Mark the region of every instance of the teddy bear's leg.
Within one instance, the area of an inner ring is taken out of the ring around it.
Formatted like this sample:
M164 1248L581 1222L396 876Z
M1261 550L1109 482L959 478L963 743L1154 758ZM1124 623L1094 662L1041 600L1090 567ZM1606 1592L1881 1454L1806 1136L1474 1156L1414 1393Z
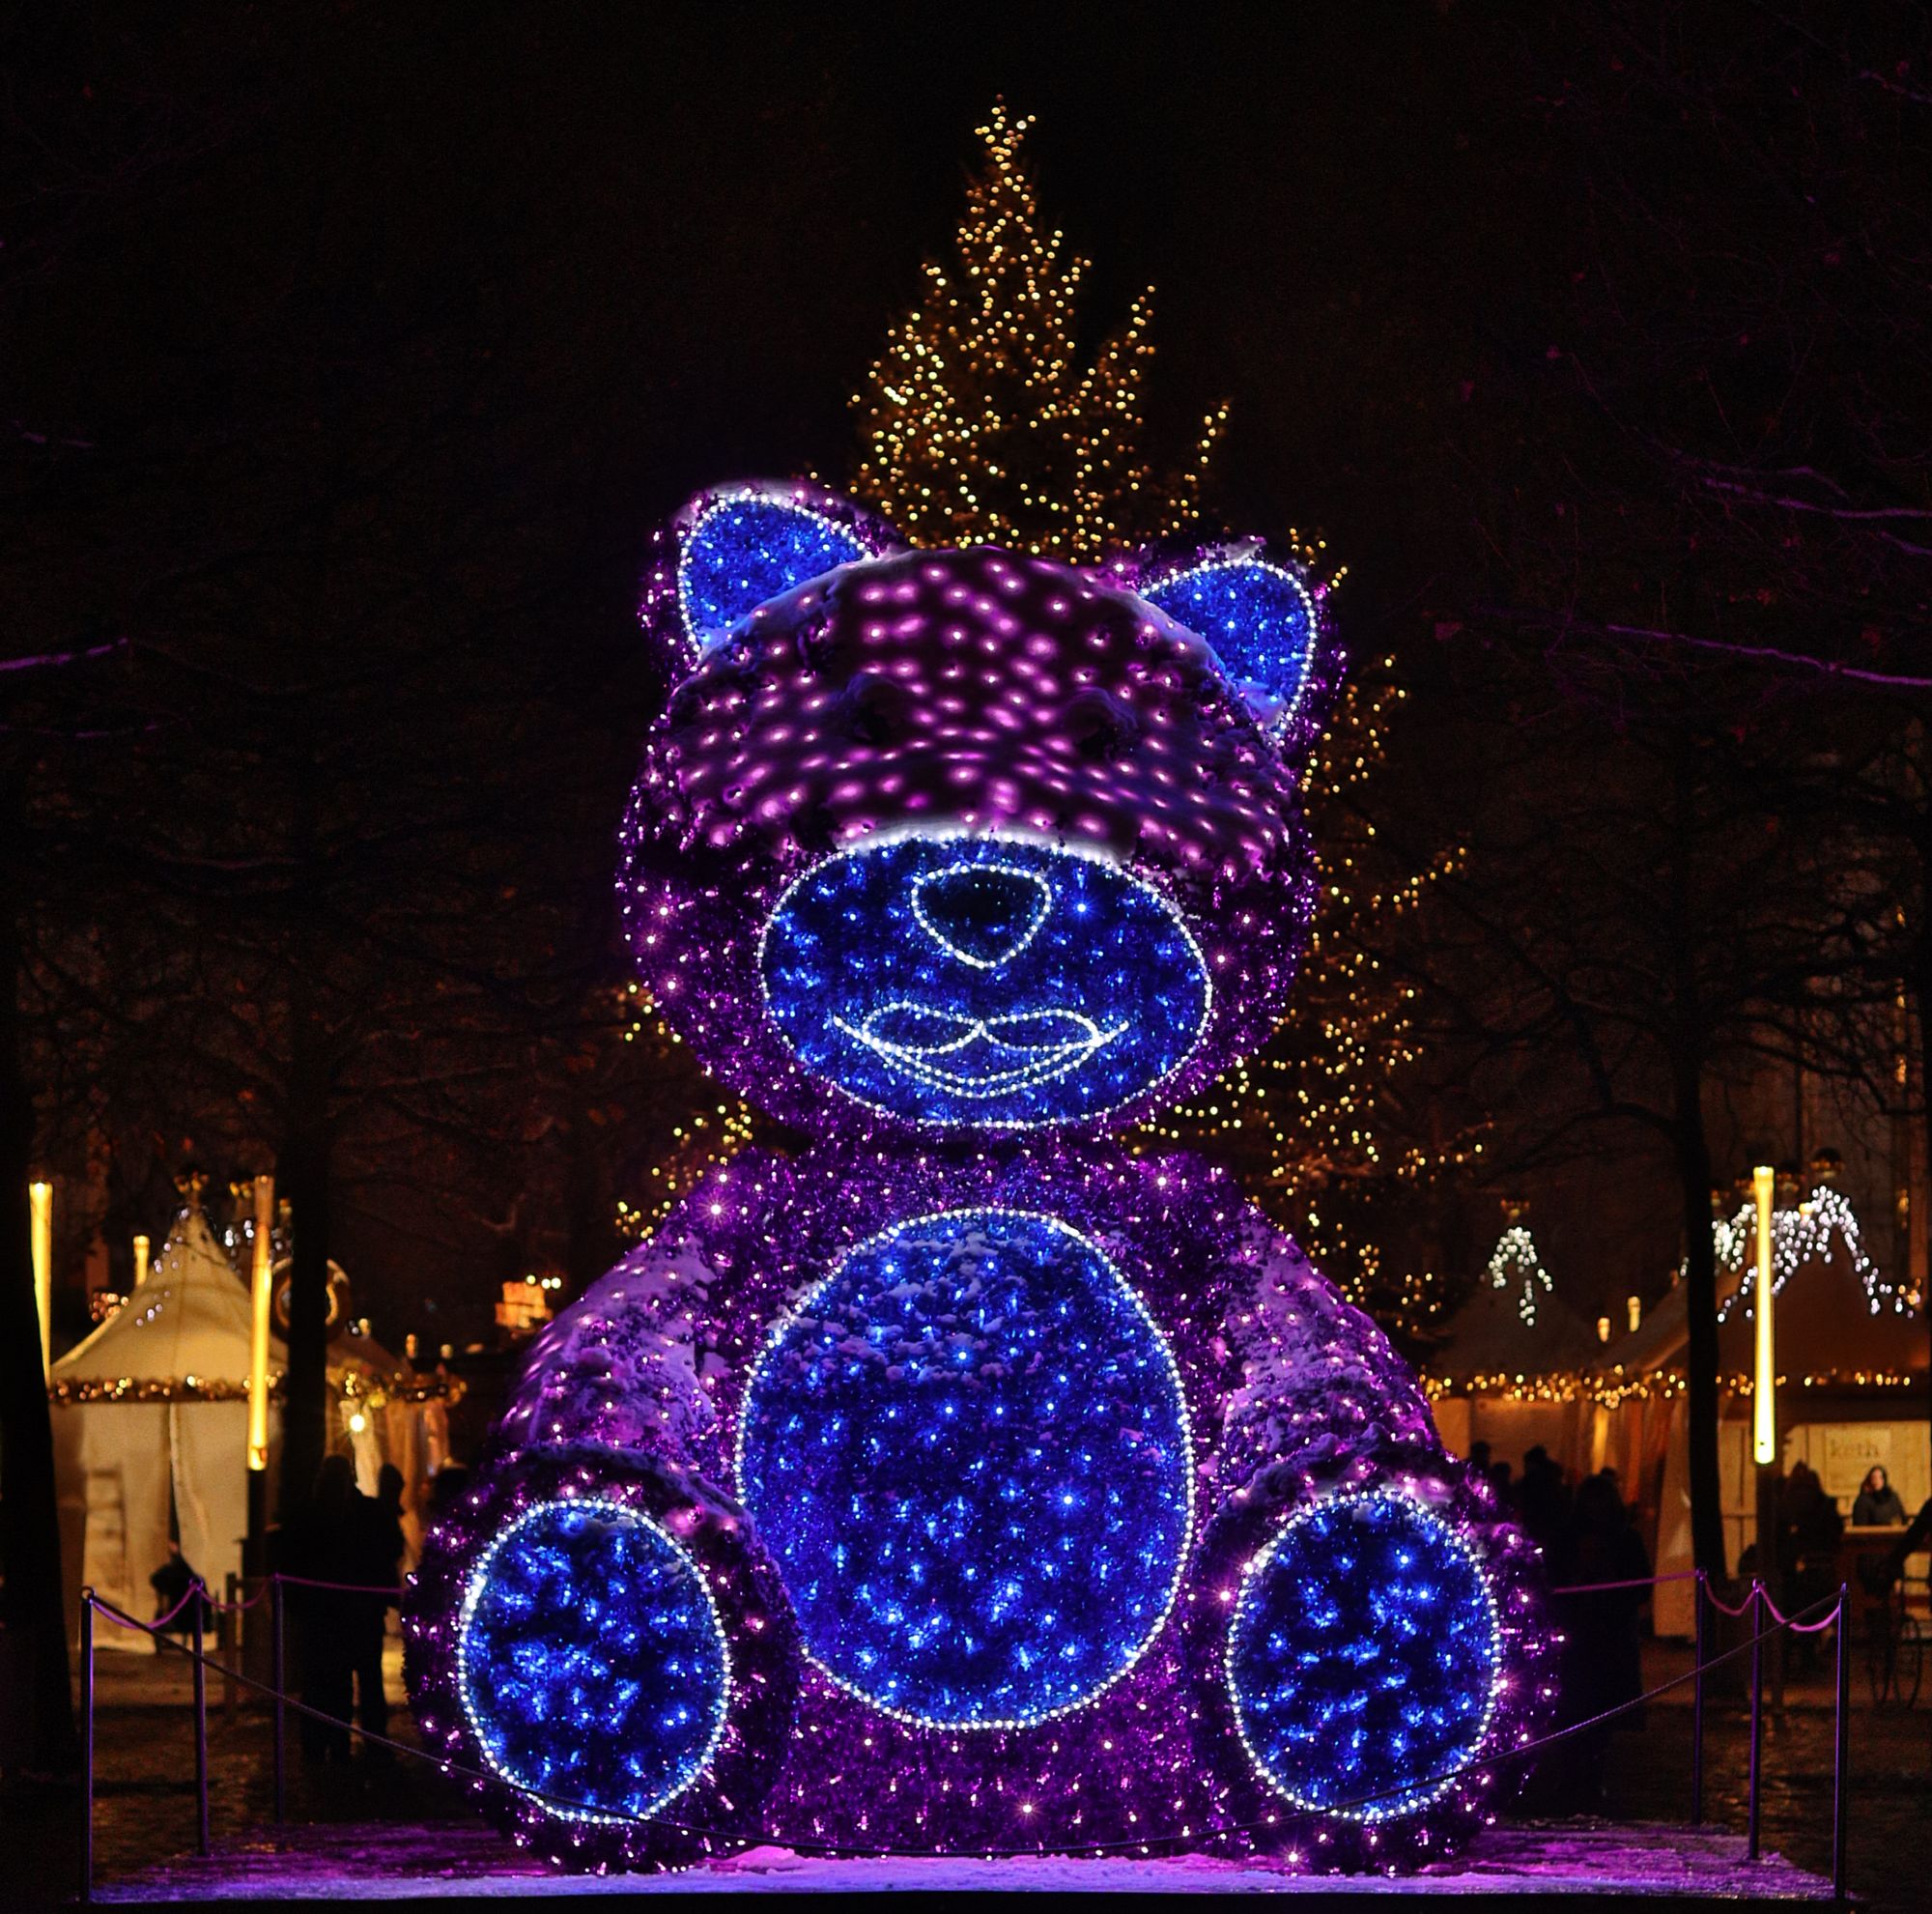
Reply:
M1415 1380L1377 1328L1279 1239L1246 1320L1246 1385L1234 1398L1224 1431L1218 1499L1203 1532L1203 1589L1190 1640L1205 1754L1228 1785L1236 1818L1280 1816L1289 1839L1334 1850L1333 1859L1417 1849L1481 1815L1492 1791L1518 1774L1502 1757L1524 1739L1551 1698L1550 1637L1540 1616L1534 1550L1498 1513L1486 1486L1441 1447Z
M718 1422L697 1377L703 1361L707 1263L688 1242L645 1244L546 1331L497 1436L497 1451L473 1473L457 1504L433 1524L404 1612L407 1678L425 1742L445 1755L518 1839L572 1865L679 1865L751 1837L787 1741L794 1676L784 1598L706 1447Z

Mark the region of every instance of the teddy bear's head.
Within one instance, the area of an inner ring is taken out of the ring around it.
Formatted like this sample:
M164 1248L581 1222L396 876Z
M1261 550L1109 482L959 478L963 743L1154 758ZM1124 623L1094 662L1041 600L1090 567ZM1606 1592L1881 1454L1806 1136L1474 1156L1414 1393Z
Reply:
M1264 1037L1279 1016L1314 896L1312 870L1294 777L1341 662L1302 567L1253 543L1124 555L1094 570L989 548L915 552L861 509L807 484L748 483L698 495L662 535L643 617L672 666L669 706L652 733L625 824L621 898L630 941L660 1010L707 1066L766 1110L814 1129L883 1124L1001 1132L1037 1127L1114 1128L1185 1094Z

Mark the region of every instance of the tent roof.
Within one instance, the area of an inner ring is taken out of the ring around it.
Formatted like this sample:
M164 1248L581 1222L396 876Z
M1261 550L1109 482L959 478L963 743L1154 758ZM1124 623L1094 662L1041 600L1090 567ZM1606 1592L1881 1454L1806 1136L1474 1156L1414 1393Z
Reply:
M1520 1306L1521 1286L1514 1279L1499 1286L1485 1277L1452 1319L1442 1341L1423 1364L1430 1374L1457 1382L1478 1377L1538 1377L1582 1368L1600 1347L1589 1325L1553 1292L1534 1298L1534 1321L1524 1322Z
M159 1255L128 1300L89 1336L51 1366L54 1382L97 1382L126 1378L148 1382L246 1385L250 1364L251 1302L249 1292L214 1238L201 1210L190 1206L177 1219ZM286 1353L280 1341L270 1337L270 1369L286 1367Z
M1895 1309L1889 1290L1879 1288L1877 1308L1845 1241L1834 1236L1825 1253L1806 1255L1776 1291L1774 1320L1779 1374L1847 1379L1925 1371L1932 1346L1925 1315ZM1688 1338L1686 1291L1681 1281L1646 1316L1637 1329L1602 1351L1594 1368L1636 1377L1684 1364ZM1741 1289L1740 1271L1719 1268L1719 1294L1723 1319L1719 1326L1719 1372L1725 1376L1749 1375L1754 1365L1754 1328L1749 1295L1722 1306Z

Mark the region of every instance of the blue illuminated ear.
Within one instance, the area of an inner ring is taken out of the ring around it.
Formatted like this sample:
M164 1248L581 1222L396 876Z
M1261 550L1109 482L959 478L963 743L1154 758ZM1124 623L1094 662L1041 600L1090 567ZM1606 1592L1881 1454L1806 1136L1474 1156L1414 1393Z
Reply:
M836 495L803 481L748 481L698 494L682 508L662 539L641 610L644 622L684 671L695 665L711 643L761 604L848 563L903 549L895 534L881 521Z
M1140 570L1137 594L1211 646L1225 672L1242 693L1272 736L1283 740L1308 706L1324 637L1320 597L1304 567L1295 559L1266 550L1257 540L1207 548L1183 559L1155 560Z

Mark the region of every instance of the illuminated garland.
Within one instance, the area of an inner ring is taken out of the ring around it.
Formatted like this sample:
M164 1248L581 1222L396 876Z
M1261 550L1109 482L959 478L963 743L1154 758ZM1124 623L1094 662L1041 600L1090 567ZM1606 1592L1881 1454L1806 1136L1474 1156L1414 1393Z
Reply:
M1619 1368L1605 1372L1558 1371L1536 1375L1501 1372L1453 1378L1425 1375L1421 1384L1432 1401L1468 1397L1548 1403L1590 1402L1611 1410L1633 1400L1671 1400L1688 1394L1688 1376L1676 1368L1627 1374ZM1777 1376L1777 1388L1797 1388L1821 1393L1904 1390L1922 1386L1923 1377L1910 1371L1834 1370ZM1719 1376L1719 1390L1739 1398L1754 1393L1754 1378L1744 1371Z
M741 1497L795 1589L807 1654L834 1682L895 1719L922 1728L979 1730L1029 1728L1087 1705L1139 1663L1172 1612L1191 1539L1195 1462L1181 1380L1170 1347L1145 1303L1095 1243L1049 1214L991 1208L912 1217L844 1253L819 1287L779 1321L753 1368L739 1420L733 1471ZM942 1391L926 1448L907 1456L900 1422L906 1385L917 1394ZM957 1617L909 1655L895 1638L906 1610L925 1605ZM1098 1401L1069 1393L1064 1370L1097 1358L1115 1386ZM991 1467L1000 1485L967 1511L959 1487ZM839 1536L831 1576L806 1567L824 1531ZM1136 1457L1124 1478L1109 1472L1104 1452L1124 1440ZM954 1529L964 1516L973 1533L932 1550L933 1529ZM860 1337L869 1352L862 1364L841 1359ZM1044 1548L1029 1533L1043 1525L1054 1540Z
M1514 1221L1506 1227L1489 1258L1487 1272L1492 1289L1502 1290L1520 1279L1517 1310L1525 1327L1535 1326L1538 1294L1553 1294L1553 1282L1543 1263L1527 1225Z
M1870 1313L1911 1314L1912 1307L1907 1291L1884 1279L1864 1248L1857 1215L1843 1192L1821 1184L1798 1207L1774 1211L1772 1232L1774 1296L1781 1295L1788 1280L1804 1262L1830 1260L1834 1242L1841 1242L1865 1293ZM1714 1217L1713 1232L1719 1269L1742 1273L1740 1285L1719 1305L1719 1322L1727 1321L1732 1309L1742 1304L1747 1321L1751 1319L1756 1278L1756 1211L1747 1203L1731 1218Z
M188 1377L176 1378L145 1378L52 1379L47 1386L48 1400L55 1406L96 1403L245 1402L249 1396L247 1383ZM364 1402L376 1409L388 1403L418 1404L433 1401L455 1402L463 1396L466 1385L454 1376L399 1371L384 1377L368 1377L354 1371L337 1371L330 1374L330 1385L341 1402ZM285 1377L280 1371L270 1375L270 1394L278 1397L284 1392Z

